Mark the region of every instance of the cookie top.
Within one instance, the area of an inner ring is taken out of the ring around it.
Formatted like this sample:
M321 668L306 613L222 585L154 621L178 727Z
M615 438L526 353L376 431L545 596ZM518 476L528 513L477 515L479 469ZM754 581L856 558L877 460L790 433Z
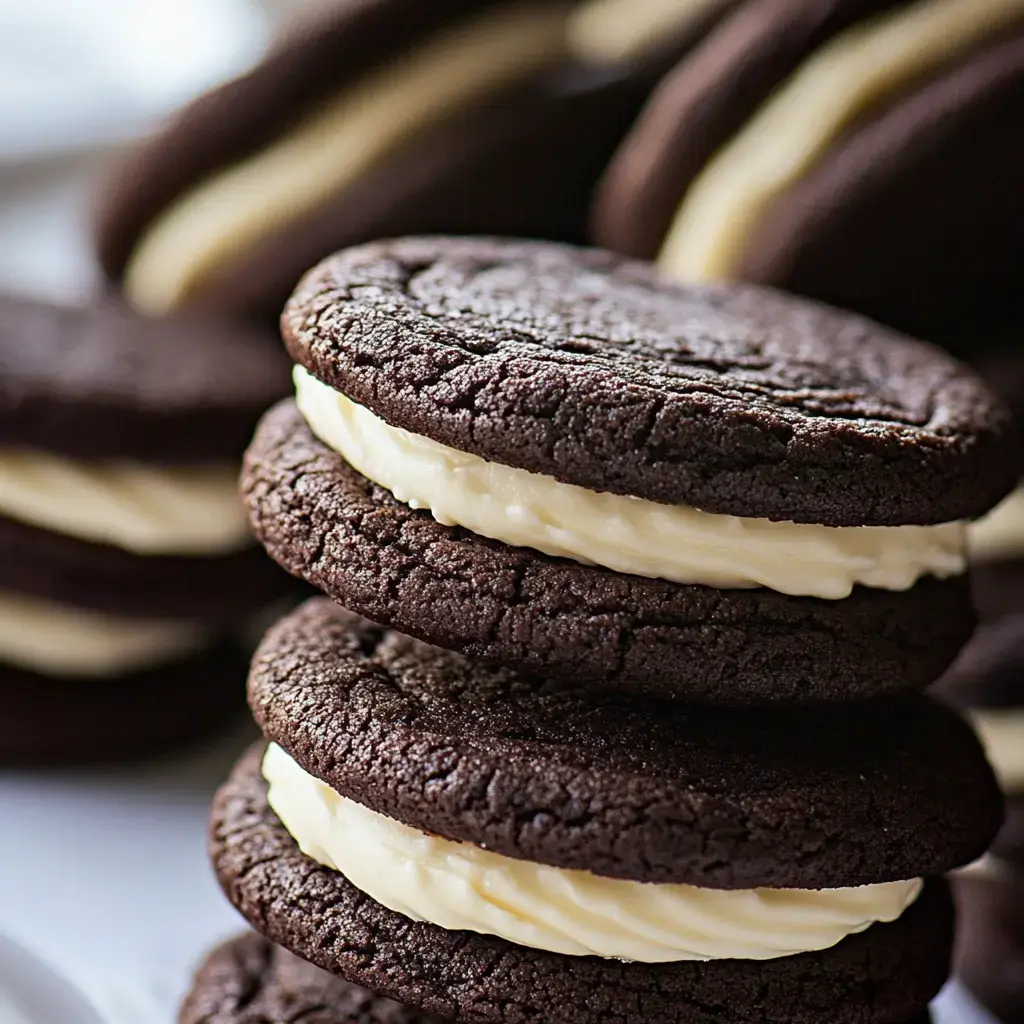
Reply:
M0 296L0 445L33 448L78 459L120 459L172 464L219 461L240 456L262 411L288 390L288 365L278 349L263 332L213 320L175 317L157 320L139 316L112 298L82 308L61 307L12 296Z
M1009 415L971 372L940 352L854 316L747 285L687 287L670 283L647 266L603 252L542 243L444 238L413 238L359 246L326 260L304 277L281 317L289 353L316 376L390 423L462 451L593 489L694 506L705 511L837 526L930 524L979 515L1010 489L1017 468L1008 446Z
M923 697L847 708L842 711L717 712L598 694L477 663L371 624L325 599L314 599L270 630L254 658L249 685L250 706L265 735L336 791L415 828L541 863L650 882L684 882L715 888L848 886L940 873L981 853L998 827L1002 804L974 734L957 716Z
M441 1020L352 984L294 955L253 932L247 932L213 949L197 971L192 987L179 1012L178 1024L266 1024L270 1021L314 1020L319 1024L441 1024Z

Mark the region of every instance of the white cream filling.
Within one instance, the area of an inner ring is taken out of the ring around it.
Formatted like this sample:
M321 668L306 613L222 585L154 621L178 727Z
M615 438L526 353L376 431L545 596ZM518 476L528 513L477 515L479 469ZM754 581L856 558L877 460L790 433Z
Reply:
M735 137L720 150L690 187L663 244L658 263L667 274L681 280L702 281L734 276L746 241L771 202L804 175L847 125L871 106L1023 18L1024 0L920 0L913 4L855 25L823 45L775 92Z
M896 591L910 588L922 575L951 576L965 571L965 529L962 523L921 526L837 528L706 513L690 507L667 505L634 497L595 492L541 475L487 461L391 426L297 366L294 373L297 405L313 432L356 470L414 508L426 508L442 525L459 525L482 536L634 575L721 588L765 587L786 594L838 599L847 597L855 584Z
M0 662L51 676L91 678L109 677L156 665L201 649L208 641L208 635L199 624L124 617L70 607L43 599L0 591Z
M344 875L355 887L395 913L444 928L496 935L517 944L569 955L591 955L650 963L731 958L763 960L828 948L877 922L895 920L917 897L923 884L918 879L851 888L816 890L779 889L715 890L679 884L646 884L518 860L474 846L422 833L345 798L303 770L283 749L271 744L262 763L271 806L306 856Z
M157 467L126 461L87 464L40 451L5 449L0 450L0 514L24 523L94 543L109 544L141 555L213 555L240 549L252 542L237 486L237 466Z
M968 526L968 549L971 562L981 564L1007 559L1024 558L1024 487L1019 487L1006 498L989 514Z
M558 60L565 52L565 5L556 2L518 2L499 5L446 31L362 77L261 152L218 173L177 200L154 223L140 241L127 267L124 288L131 303L145 312L159 315L182 304L202 281L236 255L306 213L359 178L408 139L479 98Z
M1024 706L1012 708L972 709L968 716L985 749L986 755L995 772L1004 793L1017 794L1024 793Z
M575 8L569 17L567 27L569 49L578 60L591 64L611 64L638 58L662 45L668 40L682 35L703 17L718 8L724 7L727 0L586 0Z

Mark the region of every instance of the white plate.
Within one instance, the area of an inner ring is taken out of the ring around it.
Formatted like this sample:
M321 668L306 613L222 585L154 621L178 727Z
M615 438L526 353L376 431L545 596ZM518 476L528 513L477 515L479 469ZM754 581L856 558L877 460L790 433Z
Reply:
M6 937L0 934L0 1024L102 1024L101 1018L78 990L40 960Z

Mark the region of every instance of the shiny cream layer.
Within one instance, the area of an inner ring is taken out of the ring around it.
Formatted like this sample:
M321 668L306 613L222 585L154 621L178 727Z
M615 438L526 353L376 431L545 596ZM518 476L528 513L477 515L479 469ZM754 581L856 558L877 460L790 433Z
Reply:
M680 37L703 17L726 5L729 0L588 0L578 5L569 18L567 27L569 47L575 57L585 63L608 64L639 58L659 48L675 37Z
M970 711L969 717L984 747L987 756L1005 793L1024 794L1024 706L1015 708L977 709Z
M0 662L50 676L91 678L110 677L150 667L199 650L207 643L207 634L197 624L130 618L83 610L20 594L0 591Z
M735 276L747 238L773 200L801 178L849 124L875 104L1024 18L1024 0L920 0L853 26L822 46L781 86L728 144L715 156L690 187L663 244L658 263L670 276L687 281L702 281Z
M308 212L361 177L403 143L477 99L556 61L565 53L565 5L558 3L521 1L501 4L427 41L418 48L363 76L314 112L299 111L299 125L261 152L216 174L171 205L141 239L127 267L124 285L129 301L146 313L161 314L184 303L199 284L244 250Z
M977 564L1024 558L1024 488L1018 488L985 517L968 526L968 545L970 561Z
M827 948L877 922L895 920L920 893L921 881L912 880L852 888L811 891L790 889L714 890L679 884L652 884L602 877L583 871L554 868L493 853L469 843L454 842L420 832L346 799L301 768L286 752L271 744L262 763L272 808L306 855L341 873L357 888L397 914L444 928L496 935L517 944L569 955L591 955L650 963L731 958L764 960Z
M412 507L428 509L438 522L467 529L492 539L624 573L719 588L765 587L785 594L837 599L848 597L854 585L904 591L925 575L947 577L965 570L965 527L959 523L923 526L837 528L706 513L687 506L666 505L634 497L595 492L527 471L493 463L392 426L296 366L295 375L297 404L312 431L356 470Z
M241 549L251 541L237 486L238 467L227 465L176 468L150 466L132 462L82 463L40 451L0 449L0 515L41 528L94 543L108 544L142 555L211 555Z

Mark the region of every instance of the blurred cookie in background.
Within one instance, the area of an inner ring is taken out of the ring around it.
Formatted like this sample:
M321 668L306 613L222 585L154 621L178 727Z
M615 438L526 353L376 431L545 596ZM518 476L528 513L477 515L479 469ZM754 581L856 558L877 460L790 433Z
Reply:
M96 243L104 271L136 308L157 315L184 306L273 319L304 270L338 248L372 239L413 232L492 233L584 240L590 190L655 84L724 4L707 2L651 15L655 25L631 40L614 61L601 52L574 52L567 18L582 8L596 8L600 36L604 3L579 5L565 0L446 0L425 5L417 0L365 0L322 4L301 20L254 70L188 105L116 169L103 188Z
M689 281L742 277L852 309L970 356L988 338L1019 328L1024 318L1018 287L1024 258L1024 150L1017 143L1024 125L1024 4L1019 0L743 0L663 80L612 161L596 193L591 230L596 242L627 254L656 259L670 276Z
M237 494L238 460L261 411L287 387L288 364L272 344L254 344L253 332L195 320L147 320L111 302L75 309L0 296L0 707L0 762L62 762L144 755L200 736L242 704L245 654L233 639L248 621L291 591L293 583L266 558L250 538Z

